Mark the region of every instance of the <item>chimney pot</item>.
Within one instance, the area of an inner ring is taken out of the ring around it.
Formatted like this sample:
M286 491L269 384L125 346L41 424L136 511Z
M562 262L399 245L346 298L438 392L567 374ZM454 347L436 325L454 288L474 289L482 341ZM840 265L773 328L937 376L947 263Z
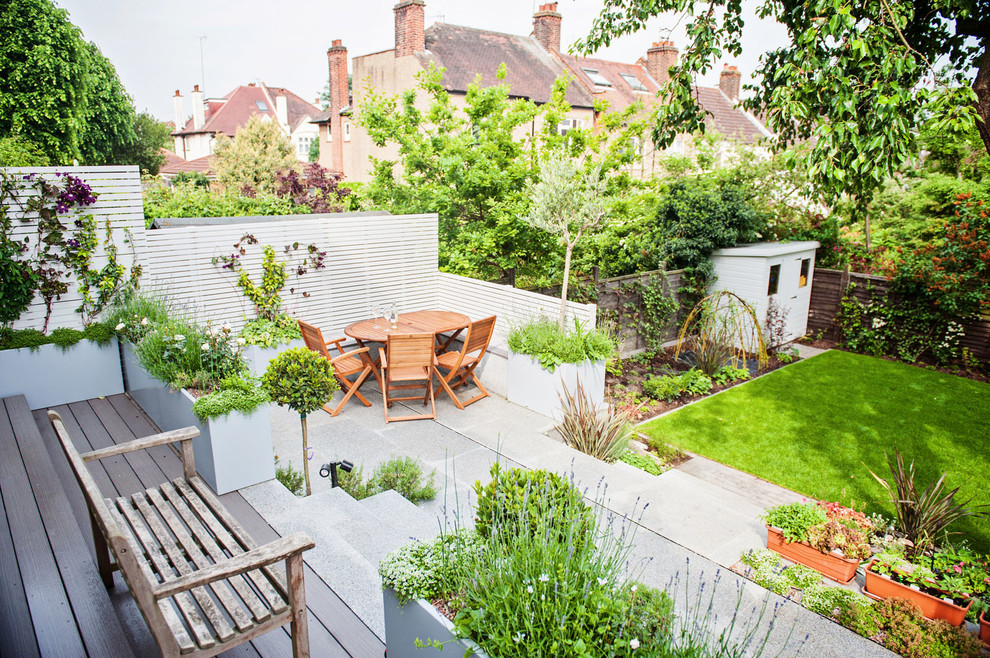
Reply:
M416 52L421 52L425 50L425 31L424 0L401 0L393 8L395 16L395 58L411 55Z
M342 40L340 39L335 39L331 42L333 47L338 47L342 45Z
M205 111L202 92L199 87L199 85L195 85L191 94L191 98L193 118L193 123L194 129L199 130L205 125Z
M558 52L560 51L562 16L557 11L557 2L540 5L539 10L534 16L533 23L534 28L533 33L537 42L546 49Z

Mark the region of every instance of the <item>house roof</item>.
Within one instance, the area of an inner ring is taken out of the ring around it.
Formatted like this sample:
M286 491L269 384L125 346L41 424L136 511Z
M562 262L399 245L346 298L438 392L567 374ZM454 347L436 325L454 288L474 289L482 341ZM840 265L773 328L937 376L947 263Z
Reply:
M193 119L188 120L182 130L175 131L174 135L182 135L200 133L220 133L231 136L255 114L269 117L276 121L276 97L284 94L287 101L287 115L290 131L295 131L300 124L321 113L320 109L285 88L269 87L262 83L258 85L239 86L221 98L206 100L205 119L203 127L198 130L193 128Z
M197 172L207 174L210 172L214 156L210 155L196 159L187 161L179 160L179 162L172 164L168 164L160 169L160 173L166 175L174 175L183 172Z
M706 122L709 128L713 128L720 134L729 139L750 143L756 142L768 136L769 132L761 129L756 119L735 105L719 88L703 87L695 87L699 102L703 109L713 115Z
M533 38L441 23L435 23L425 31L426 53L415 53L425 69L432 62L445 69L444 86L449 91L464 93L480 73L482 86L497 85L496 72L502 63L506 64L506 83L510 85L512 97L526 97L538 103L549 102L554 80L567 72L566 67L549 53ZM566 94L567 102L576 107L593 107L593 97L585 87L571 84Z
M182 158L169 149L162 148L159 152L160 154L166 156L159 170L185 162Z
M657 84L649 75L644 67L637 63L629 64L592 58L578 57L560 53L560 58L575 77L596 99L602 98L608 101L611 109L622 109L639 100L648 103L653 100L659 88ZM609 82L611 86L598 85L585 70L593 71ZM631 76L645 87L645 91L638 91L633 88L630 82L622 76Z

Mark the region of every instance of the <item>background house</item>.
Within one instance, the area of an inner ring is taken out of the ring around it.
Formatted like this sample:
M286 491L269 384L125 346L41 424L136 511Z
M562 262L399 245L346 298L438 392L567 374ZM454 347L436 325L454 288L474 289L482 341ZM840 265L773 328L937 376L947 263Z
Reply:
M353 91L348 91L347 50L338 39L328 52L331 101L329 110L318 117L321 145L320 164L355 181L369 181L371 170L368 156L393 159L398 155L394 144L379 149L353 120L369 90L390 96L415 87L415 74L434 64L445 69L444 84L456 104L463 107L468 86L480 75L482 85L496 85L496 70L505 62L512 97L527 98L539 104L548 102L554 79L569 74L573 79L566 96L572 111L557 129L563 132L574 127L594 128L599 118L593 107L598 99L608 100L610 110L622 110L638 100L644 102L647 114L659 101L657 94L678 54L672 41L656 42L635 64L562 54L560 36L561 15L555 2L541 5L533 18L533 34L526 36L512 35L476 28L437 23L425 28L425 0L400 0L393 9L395 24L395 48L353 58ZM725 66L719 87L697 87L703 109L710 113L709 127L736 143L754 144L771 134L757 118L737 107L741 75L735 67ZM647 138L636 144L644 159L631 173L646 176L659 169L658 155ZM685 154L690 147L682 137L670 149Z
M267 86L263 82L239 86L221 98L205 99L197 84L190 95L192 115L187 121L183 96L176 90L174 98L175 125L180 127L173 132L175 155L184 162L170 164L167 172L190 171L204 171L204 165L208 170L208 158L213 155L216 141L219 135L234 136L239 128L253 115L260 115L265 119L275 122L292 142L298 161L307 162L311 145L319 137L319 130L311 121L321 113L320 109L287 89Z

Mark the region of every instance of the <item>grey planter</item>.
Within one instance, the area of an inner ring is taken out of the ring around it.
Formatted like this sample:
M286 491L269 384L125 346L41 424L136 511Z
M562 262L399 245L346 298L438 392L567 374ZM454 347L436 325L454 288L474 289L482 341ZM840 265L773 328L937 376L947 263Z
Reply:
M559 396L565 385L570 394L575 394L578 380L582 385L584 390L596 407L601 406L604 402L606 360L594 361L588 360L578 363L561 364L552 372L543 368L535 357L510 351L508 358L508 400L559 421L562 415Z
M35 409L117 394L124 393L117 339L113 338L110 343L102 347L88 340L80 341L63 352L60 347L50 344L41 346L36 350L25 348L0 351L0 397L19 394L24 394L30 408Z
M140 365L129 347L125 347L123 363L128 392L163 431L194 425L199 428L200 434L193 442L197 471L218 495L275 478L274 457L269 406L265 404L249 416L234 412L224 417L201 422L191 410L195 399L185 389L175 390L150 376Z
M259 377L264 374L269 364L270 360L275 358L278 354L289 349L306 346L302 339L296 339L287 344L281 344L273 348L266 348L255 345L245 345L243 352L244 359L247 363L252 374Z
M383 593L386 650L389 658L420 658L424 656L474 656L480 658L488 658L472 641L455 638L452 623L438 612L430 603L422 599L411 601L402 606L392 588L386 588ZM443 646L443 650L425 644L439 641ZM417 648L417 640L425 646Z

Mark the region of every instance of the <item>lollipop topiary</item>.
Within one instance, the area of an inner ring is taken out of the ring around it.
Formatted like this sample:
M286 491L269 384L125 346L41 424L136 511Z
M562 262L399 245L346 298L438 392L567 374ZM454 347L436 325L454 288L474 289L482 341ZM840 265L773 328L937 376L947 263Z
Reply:
M311 487L307 455L308 449L307 416L327 403L339 386L329 361L321 355L304 347L300 347L284 351L271 361L262 379L262 386L268 393L272 401L281 406L288 406L300 414L302 430L303 466L305 485L305 495L311 495Z

